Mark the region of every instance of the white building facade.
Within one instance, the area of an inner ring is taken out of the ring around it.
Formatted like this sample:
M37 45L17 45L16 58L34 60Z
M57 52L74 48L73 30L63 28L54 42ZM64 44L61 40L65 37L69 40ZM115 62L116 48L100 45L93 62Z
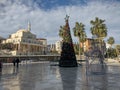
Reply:
M30 26L29 28L28 26L29 30L21 29L17 31L17 32L10 35L8 39L2 41L4 42L1 43L13 43L14 45L14 47L15 49L11 51L11 54L14 55L40 55L45 53L47 51L45 51L47 47L47 40L45 39L37 39L35 34L32 34L30 31Z
M58 41L55 43L56 49L56 51L60 54L62 50L62 41Z

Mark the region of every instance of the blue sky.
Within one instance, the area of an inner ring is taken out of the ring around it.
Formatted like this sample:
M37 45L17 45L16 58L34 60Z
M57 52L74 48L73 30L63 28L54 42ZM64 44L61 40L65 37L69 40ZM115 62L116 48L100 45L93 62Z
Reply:
M0 0L0 36L7 38L10 34L15 33L18 29L22 29L23 28L27 29L27 24L29 20L31 23L31 28L32 28L31 32L37 35L38 38L47 38L49 44L50 43L54 43L58 40L60 40L60 38L58 35L60 26L65 24L65 23L64 19L67 13L70 17L69 22L71 30L72 38L73 38L73 42L77 41L77 38L73 36L72 28L75 26L75 22L83 22L81 23L85 24L85 29L88 37L91 37L90 29L91 25L90 24L90 20L94 20L96 18L94 17L99 17L100 19L104 19L107 26L108 32L108 37L105 38L106 41L110 36L111 36L115 38L115 40L116 44L120 44L120 39L119 41L120 35L120 0Z

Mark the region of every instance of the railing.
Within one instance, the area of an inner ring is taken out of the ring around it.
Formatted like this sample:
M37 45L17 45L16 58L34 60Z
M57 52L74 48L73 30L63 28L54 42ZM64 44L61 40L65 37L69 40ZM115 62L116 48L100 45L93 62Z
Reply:
M41 61L59 61L60 59L60 55L14 55L16 56L10 55L0 55L0 61L7 62L11 62L13 59L18 58L22 61L23 60L28 60ZM82 62L85 61L84 57L81 59L84 59L80 61L78 58L77 54L76 56L76 60L77 58L78 62Z
M29 60L42 61L56 61L54 60L58 61L60 59L60 55L14 55L16 56L8 55L0 55L0 60L7 62L11 62L14 58L18 58L22 61L23 60Z

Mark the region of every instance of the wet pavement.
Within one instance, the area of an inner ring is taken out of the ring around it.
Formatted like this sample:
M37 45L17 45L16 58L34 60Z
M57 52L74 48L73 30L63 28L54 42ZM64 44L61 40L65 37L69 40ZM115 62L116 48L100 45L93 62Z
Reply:
M77 67L71 68L64 68L52 65L51 66L49 62L41 62L37 63L32 63L20 65L19 68L17 68L11 65L4 65L2 70L0 73L0 90L120 90L120 65L108 65L105 70L105 72L104 74L86 73L86 69L85 65Z

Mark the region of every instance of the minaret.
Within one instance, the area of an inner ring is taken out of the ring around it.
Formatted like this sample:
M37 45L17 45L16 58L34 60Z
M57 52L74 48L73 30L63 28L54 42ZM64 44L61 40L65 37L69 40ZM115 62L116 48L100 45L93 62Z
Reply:
M28 25L28 31L31 31L31 24L29 20Z

